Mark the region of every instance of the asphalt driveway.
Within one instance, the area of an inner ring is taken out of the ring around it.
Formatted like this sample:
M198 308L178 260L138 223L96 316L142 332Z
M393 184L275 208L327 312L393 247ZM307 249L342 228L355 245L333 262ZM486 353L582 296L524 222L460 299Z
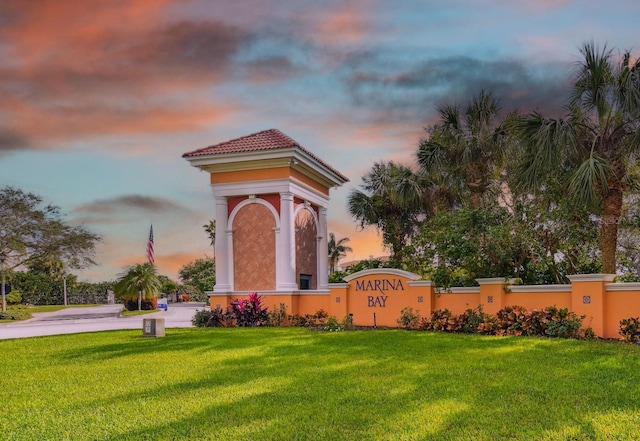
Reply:
M100 331L124 329L140 329L142 334L143 318L165 318L165 328L180 328L193 327L191 321L197 310L205 309L205 303L178 303L169 305L168 310L139 316L127 317L120 317L121 305L106 305L91 307L69 308L54 312L34 313L32 319L13 323L0 323L0 339L6 339Z

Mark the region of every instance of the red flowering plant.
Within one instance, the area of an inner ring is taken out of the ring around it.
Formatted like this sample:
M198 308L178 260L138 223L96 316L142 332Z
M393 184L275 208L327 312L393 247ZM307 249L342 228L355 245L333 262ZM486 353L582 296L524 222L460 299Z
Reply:
M264 325L268 320L267 308L262 306L262 297L255 292L249 294L247 299L237 299L233 301L229 308L231 314L238 327L251 327Z

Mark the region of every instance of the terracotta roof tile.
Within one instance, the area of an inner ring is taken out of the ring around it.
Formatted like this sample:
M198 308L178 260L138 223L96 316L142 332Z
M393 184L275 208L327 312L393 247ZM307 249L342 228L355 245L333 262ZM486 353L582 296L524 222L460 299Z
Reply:
M221 154L273 150L292 148L297 148L305 153L322 165L346 181L349 180L333 168L303 147L293 139L276 129L270 129L207 147L183 154L183 158L189 158Z

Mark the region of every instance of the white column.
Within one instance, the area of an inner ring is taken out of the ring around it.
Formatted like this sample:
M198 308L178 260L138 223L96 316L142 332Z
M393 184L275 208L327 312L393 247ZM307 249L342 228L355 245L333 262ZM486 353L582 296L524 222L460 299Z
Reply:
M293 194L289 192L284 192L280 194L280 223L279 242L280 248L276 253L278 258L276 262L276 271L280 276L280 280L277 281L277 291L289 291L298 289L295 274L295 242L294 219L294 213Z
M317 288L320 290L324 290L328 289L328 242L327 211L326 207L319 207L318 245L317 254L317 269L318 273Z
M230 267L229 262L229 258L233 256L229 251L227 230L228 218L228 206L226 197L216 197L216 228L215 226L216 233L215 250L216 260L215 264L216 274L216 283L214 287L214 292L227 292L232 290L230 282L232 275L229 271Z

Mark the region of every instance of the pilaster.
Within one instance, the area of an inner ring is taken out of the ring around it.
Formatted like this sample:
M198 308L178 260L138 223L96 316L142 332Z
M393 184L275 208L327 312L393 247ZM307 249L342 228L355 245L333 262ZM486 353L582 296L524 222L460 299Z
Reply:
M216 260L215 261L216 283L213 288L214 292L228 292L232 290L230 283L232 279L232 274L230 271L230 258L232 259L230 252L227 232L228 224L228 206L226 197L215 197L216 210L215 217L216 221L215 232L216 232L215 251Z
M571 282L572 295L571 300L571 311L580 316L585 315L583 323L584 328L591 327L597 336L605 336L605 324L606 310L605 306L606 284L614 280L615 274L582 274L567 276Z
M317 265L318 281L317 288L320 290L328 289L328 244L327 213L327 209L323 207L319 207L319 218L317 258Z
M476 280L480 286L480 304L485 312L489 314L494 315L506 306L505 278L503 276L498 278L480 278Z
M277 290L298 290L298 285L295 276L295 244L294 215L294 197L292 192L282 192L280 195L280 220L279 243L280 250L276 253L279 258L276 264L276 273L281 276L277 282Z

